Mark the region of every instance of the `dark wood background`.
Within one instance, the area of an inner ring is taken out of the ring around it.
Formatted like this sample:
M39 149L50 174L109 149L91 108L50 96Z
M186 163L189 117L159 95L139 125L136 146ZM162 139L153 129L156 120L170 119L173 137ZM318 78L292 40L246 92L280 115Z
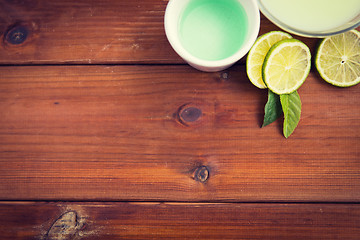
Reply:
M246 75L244 58L227 70L214 73L206 73L195 70L183 62L171 48L164 33L163 16L167 1L136 0L132 1L90 1L0 0L0 239L265 239L359 239L360 233L360 101L360 86L342 89L329 85L318 76L314 67L305 83L299 90L303 105L300 124L288 140L283 137L281 120L261 129L264 105L267 99L267 91L258 89L251 84ZM260 35L278 28L262 16ZM314 56L318 40L294 36L308 44ZM24 38L22 43L14 44L9 40L14 31Z

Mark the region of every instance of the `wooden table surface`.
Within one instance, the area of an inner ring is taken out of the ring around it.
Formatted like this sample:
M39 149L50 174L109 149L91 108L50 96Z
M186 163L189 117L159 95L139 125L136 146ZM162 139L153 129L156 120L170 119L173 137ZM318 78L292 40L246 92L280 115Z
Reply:
M227 70L214 73L200 72L185 64L172 49L164 33L163 18L167 0L98 1L84 0L0 0L0 239L275 239L360 239L360 85L344 89L331 86L319 77L314 67L299 93L303 104L300 124L288 139L283 138L281 119L265 128L261 127L268 91L258 89L251 84L246 75L244 58ZM262 16L260 35L278 28ZM314 55L318 39L304 38L293 35L308 45Z

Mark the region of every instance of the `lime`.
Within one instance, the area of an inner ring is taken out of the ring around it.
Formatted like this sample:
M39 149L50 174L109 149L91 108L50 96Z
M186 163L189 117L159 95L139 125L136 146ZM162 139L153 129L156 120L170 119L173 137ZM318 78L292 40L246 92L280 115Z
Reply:
M315 60L315 65L321 77L330 84L341 87L347 87L355 85L360 82L360 34L357 30L352 30L341 34L328 37L322 40L317 50Z
M262 70L262 76L266 85L270 90L279 95L284 94L289 94L297 90L303 83L306 79L309 73L311 65L311 54L309 48L302 42L296 39L286 39L278 42L271 47L265 58Z
M284 32L278 31L273 31L265 34L259 37L255 42L248 54L246 62L246 69L248 77L253 84L259 88L267 88L263 81L262 76L262 66L266 55L270 48L276 43L281 40L286 39L292 38L290 34Z

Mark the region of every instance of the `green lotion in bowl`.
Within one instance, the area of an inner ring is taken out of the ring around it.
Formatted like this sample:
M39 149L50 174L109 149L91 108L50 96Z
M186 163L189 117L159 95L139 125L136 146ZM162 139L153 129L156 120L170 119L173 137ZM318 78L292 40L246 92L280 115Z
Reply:
M224 59L236 53L241 47L246 37L248 30L248 19L245 11L240 3L235 0L191 0L189 5L184 10L180 19L179 32L181 44L192 55L200 59L214 61Z

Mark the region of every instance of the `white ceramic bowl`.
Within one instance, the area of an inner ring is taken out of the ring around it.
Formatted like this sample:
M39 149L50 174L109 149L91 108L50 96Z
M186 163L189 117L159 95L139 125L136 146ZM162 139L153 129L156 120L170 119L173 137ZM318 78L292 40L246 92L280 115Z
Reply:
M244 42L240 49L232 55L224 59L214 61L201 59L192 55L185 49L181 43L179 35L179 20L184 9L191 0L170 0L166 8L164 19L164 23L166 35L172 47L178 55L184 59L188 64L199 70L209 72L221 71L229 67L246 55L252 46L258 36L260 25L260 15L258 6L256 0L237 0L243 7L248 17L248 31Z

